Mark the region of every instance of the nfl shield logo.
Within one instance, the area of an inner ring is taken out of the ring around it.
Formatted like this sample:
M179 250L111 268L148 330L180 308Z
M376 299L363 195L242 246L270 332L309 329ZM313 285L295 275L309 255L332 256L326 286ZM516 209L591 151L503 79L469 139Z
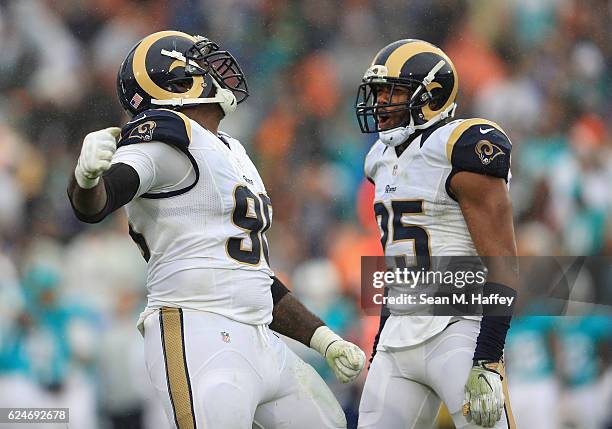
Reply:
M226 343L230 343L230 334L224 331L221 332L222 341Z

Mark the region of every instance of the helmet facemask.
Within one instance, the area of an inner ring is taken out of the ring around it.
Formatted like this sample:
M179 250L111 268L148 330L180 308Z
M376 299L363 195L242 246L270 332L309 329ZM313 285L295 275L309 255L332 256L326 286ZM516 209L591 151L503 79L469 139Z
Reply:
M421 82L411 79L364 79L363 83L359 86L356 104L356 110L359 124L362 132L369 133L387 131L399 127L403 127L423 121L418 114L422 115L421 109L434 99L432 95L427 89L423 91L419 88L424 87ZM384 122L385 117L397 115L404 113L401 122L392 121L388 124ZM386 103L379 103L379 94L382 90L388 94ZM395 98L400 98L400 93L406 94L408 98L404 101L393 102Z
M240 103L248 97L248 90L246 80L244 74L235 58L227 51L221 51L217 44L201 36L197 36L197 42L184 54L187 61L184 73L188 76L203 76L207 74L211 76L219 85L222 88L230 90L236 98L236 102Z

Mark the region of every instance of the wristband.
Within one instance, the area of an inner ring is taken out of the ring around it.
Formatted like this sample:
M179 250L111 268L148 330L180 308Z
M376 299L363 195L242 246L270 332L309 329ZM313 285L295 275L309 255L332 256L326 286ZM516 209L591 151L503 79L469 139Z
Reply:
M511 305L491 304L483 306L483 316L480 325L480 330L473 359L474 364L481 360L491 361L495 362L500 360L502 356L507 332L510 326L514 304L514 299ZM516 291L502 284L487 282L483 288L483 295L489 295L498 294L505 297L512 297L516 298Z

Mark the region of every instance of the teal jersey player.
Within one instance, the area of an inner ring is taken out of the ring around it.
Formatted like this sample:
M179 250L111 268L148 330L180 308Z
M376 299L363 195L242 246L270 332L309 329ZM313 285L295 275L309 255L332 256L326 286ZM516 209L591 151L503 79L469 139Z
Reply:
M551 338L556 318L551 316L533 316L514 319L507 338L505 353L509 372L515 381L537 381L554 376L554 369L551 345Z

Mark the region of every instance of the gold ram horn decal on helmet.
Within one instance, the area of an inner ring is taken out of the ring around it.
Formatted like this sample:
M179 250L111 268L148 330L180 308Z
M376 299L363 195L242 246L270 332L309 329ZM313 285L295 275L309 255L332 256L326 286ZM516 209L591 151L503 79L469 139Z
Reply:
M174 31L163 31L154 34L146 38L139 44L134 53L132 66L134 76L141 88L146 91L148 95L155 99L162 100L166 100L176 98L197 98L202 94L204 79L202 76L194 76L192 86L186 91L182 93L176 93L168 91L158 85L152 80L147 71L146 62L147 53L153 44L163 38L169 36L177 36L189 38L195 43L196 39L183 33ZM177 65L175 61L169 69L175 68ZM186 65L181 62L182 67Z
M429 103L426 105L421 109L423 113L424 117L424 119L428 120L430 119L437 114L437 113L441 111L443 106L440 106L440 108L436 110L431 109L430 106L431 103ZM430 82L426 87L427 91L430 92L434 89L443 87L440 83L436 82Z

